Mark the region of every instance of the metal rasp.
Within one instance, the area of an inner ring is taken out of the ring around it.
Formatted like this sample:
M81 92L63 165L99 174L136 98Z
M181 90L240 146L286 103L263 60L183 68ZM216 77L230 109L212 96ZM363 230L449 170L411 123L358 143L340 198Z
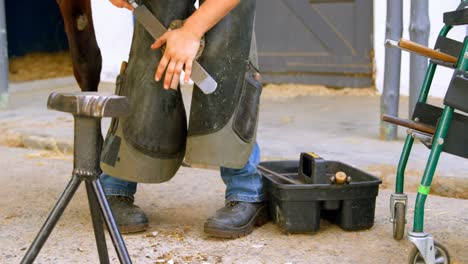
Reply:
M146 30L154 39L158 38L168 30L164 26L151 12L147 7L143 5L139 5L135 0L130 0L129 2L134 8L133 13L136 19ZM197 61L194 61L192 65L191 79L205 94L209 94L215 91L217 87L217 83L203 68Z

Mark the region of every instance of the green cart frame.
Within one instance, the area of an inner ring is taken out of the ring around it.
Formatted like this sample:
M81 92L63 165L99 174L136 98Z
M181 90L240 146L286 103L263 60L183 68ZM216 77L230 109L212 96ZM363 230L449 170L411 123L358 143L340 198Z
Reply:
M397 171L396 180L395 193L391 195L390 204L391 221L393 224L393 237L397 240L404 238L406 220L407 202L407 196L404 192L404 176L407 163L415 138L427 143L426 145L430 145L431 150L418 191L415 204L413 230L408 233L408 238L415 246L410 253L409 259L409 263L450 263L450 258L447 250L441 245L435 242L433 238L430 234L424 232L424 209L426 200L430 190L433 177L442 151L444 151L444 143L446 143L448 131L451 125L454 112L456 108L444 101L444 107L436 125L436 130L434 135L429 135L412 130L407 135L400 158ZM418 103L426 103L435 72L438 65L442 65L454 68L459 73L468 71L468 38L465 38L463 45L459 43L462 47L459 53L456 65L448 65L445 63L431 60L429 64L418 100ZM464 10L468 5L468 0L462 0L460 5L457 10L451 13L456 14L451 16L452 21L448 22L444 19L445 25L441 30L439 34L439 39L446 39L447 34L454 25L460 25L468 23ZM420 120L413 115L413 122L420 122ZM454 17L459 19L459 21L453 21ZM450 84L452 85L454 78Z

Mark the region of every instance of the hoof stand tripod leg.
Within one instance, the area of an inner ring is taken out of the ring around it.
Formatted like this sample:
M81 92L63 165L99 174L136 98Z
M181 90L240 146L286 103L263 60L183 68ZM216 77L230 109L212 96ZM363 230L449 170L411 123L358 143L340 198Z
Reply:
M101 172L99 165L102 141L100 127L101 117L119 117L127 114L129 107L127 98L120 96L105 96L94 93L71 93L67 94L53 93L48 98L48 108L73 114L75 120L74 127L74 167L71 179L37 236L28 250L21 263L33 263L69 202L82 182L85 182L91 214L100 263L109 263L109 259L102 222L104 220L108 229L119 259L121 263L131 263L129 255L108 203L99 179Z

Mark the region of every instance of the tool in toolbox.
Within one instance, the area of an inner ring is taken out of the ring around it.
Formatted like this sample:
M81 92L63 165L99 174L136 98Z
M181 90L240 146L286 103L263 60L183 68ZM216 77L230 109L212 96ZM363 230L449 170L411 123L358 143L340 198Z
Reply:
M138 4L136 0L130 0L129 2L134 8L133 13L136 19L148 32L155 39L157 39L167 31L166 27L160 22L146 6L142 4ZM209 94L214 92L217 87L217 83L203 68L195 59L192 66L191 79L205 94ZM204 45L202 41L201 46Z
M431 58L415 109L410 120L387 116L381 117L384 121L393 123L409 128L400 158L396 176L395 193L391 195L390 204L390 220L393 225L393 238L399 240L404 237L406 220L407 204L408 197L404 192L404 173L415 138L419 140L431 150L421 181L415 203L413 226L412 231L408 232L408 238L414 245L409 255L409 263L425 263L429 264L438 263L450 264L450 257L447 249L435 241L431 234L424 232L424 212L425 202L429 194L433 178L441 153L445 152L468 159L468 106L466 102L468 95L468 37L466 35L463 43L446 37L454 25L468 25L468 0L462 0L456 11L444 13L444 25L439 34L434 49L428 48L414 43L387 41L387 46L396 47ZM429 92L436 69L439 65L453 69L453 74L444 99L444 104L442 108L427 103Z
M258 165L258 168L262 171L272 175L290 184L343 184L351 182L352 178L342 171L338 171L334 173L327 172L327 162L322 158L313 152L301 153L299 176L298 179L289 177L285 175L276 172L262 165Z
M274 222L286 233L294 233L315 232L319 230L321 217L339 226L345 230L359 230L371 228L374 224L375 202L381 180L370 174L341 162L326 160L314 153L307 153L301 153L300 161L275 161L263 162L257 167L263 176L268 201L269 213ZM331 180L338 175L346 174L346 179L339 183ZM346 185L344 181L348 181L348 176L350 182Z
M347 184L351 183L352 179L352 178L345 173L346 172L338 171L335 175L331 176L330 179L331 183L338 184Z

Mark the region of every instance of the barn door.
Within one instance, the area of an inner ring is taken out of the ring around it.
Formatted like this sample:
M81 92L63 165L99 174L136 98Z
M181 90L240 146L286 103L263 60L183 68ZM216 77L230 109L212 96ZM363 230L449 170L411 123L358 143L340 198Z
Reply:
M259 64L264 82L269 83L295 83L318 84L339 87L369 87L373 85L373 0L257 0L256 28Z

